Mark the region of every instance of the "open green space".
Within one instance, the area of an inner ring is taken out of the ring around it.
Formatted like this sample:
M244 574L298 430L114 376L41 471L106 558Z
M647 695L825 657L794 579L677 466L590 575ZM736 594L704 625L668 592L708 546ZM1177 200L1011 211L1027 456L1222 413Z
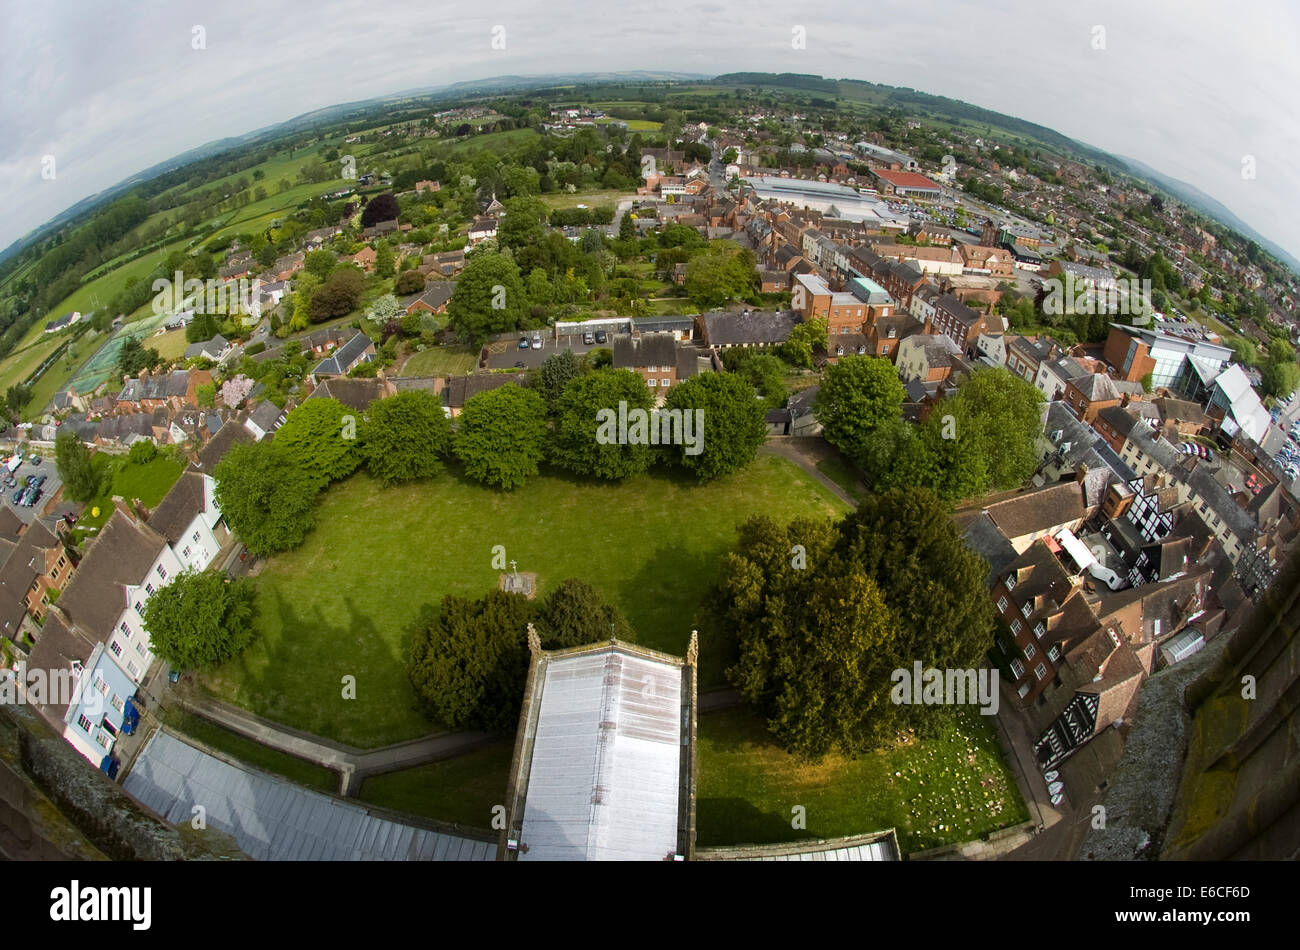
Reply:
M742 708L701 715L698 732L697 843L703 847L835 837L896 828L900 849L905 853L971 840L989 832L1028 820L1028 814L1014 779L1004 763L992 724L976 712L964 713L934 738L907 737L893 748L851 760L834 754L815 764L804 764L775 745L759 718ZM798 805L804 809L806 828L793 828Z
M285 778L304 786L321 792L336 793L339 787L339 779L332 771L265 746L230 731L215 723L176 708L166 711L164 722L169 729L183 736L197 741L238 761Z
M271 558L255 580L258 593L257 641L242 655L199 681L212 693L280 723L360 747L374 747L437 731L416 709L403 658L403 638L423 604L437 604L446 593L477 597L497 586L499 571L491 566L496 544L524 571L537 571L541 593L567 577L582 577L623 610L641 643L682 656L689 640L694 611L716 574L719 558L735 543L737 525L752 515L766 514L780 521L843 514L845 506L813 478L783 459L761 455L749 469L704 485L674 473L656 472L617 485L542 475L512 493L495 491L451 473L431 483L385 489L361 473L330 489L319 504L317 526L302 548ZM729 645L711 640L705 631L701 639L701 677L705 687L723 685ZM355 676L356 699L342 699L344 676Z
M144 507L151 509L159 503L179 478L183 470L181 463L167 455L160 455L150 462L142 464L129 462L126 455L113 455L100 451L92 456L92 465L100 474L100 493L86 507L84 517L78 521L78 529L91 529L100 527L107 522L113 511L113 497L118 496L128 501L138 499ZM91 513L97 506L100 512L97 517Z
M635 198L636 194L616 189L602 189L590 191L569 193L562 192L540 195L540 200L551 210L576 208L580 204L590 208L608 205L616 208L619 201L628 198Z
M523 128L471 136L447 145L440 143L436 147L439 152L451 156L462 156L485 149L504 150L527 144L540 136L535 129Z
M819 470L852 496L859 499L864 498L866 493L862 484L860 474L851 464L841 458L827 458L818 462L816 466Z
M477 351L468 346L460 345L433 346L412 355L402 369L402 376L457 376L471 374L477 366Z
M358 799L372 804L445 822L482 829L491 829L493 807L504 802L513 752L513 740L504 740L453 758L397 772L374 776L363 780Z

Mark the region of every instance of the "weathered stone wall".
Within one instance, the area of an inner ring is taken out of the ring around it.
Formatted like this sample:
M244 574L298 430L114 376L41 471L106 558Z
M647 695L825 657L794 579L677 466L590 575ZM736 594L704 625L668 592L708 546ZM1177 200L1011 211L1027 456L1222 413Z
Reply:
M22 705L0 706L0 856L12 860L177 860L240 859L244 857L231 837L211 829L199 832L170 825L151 813L89 763L37 715Z

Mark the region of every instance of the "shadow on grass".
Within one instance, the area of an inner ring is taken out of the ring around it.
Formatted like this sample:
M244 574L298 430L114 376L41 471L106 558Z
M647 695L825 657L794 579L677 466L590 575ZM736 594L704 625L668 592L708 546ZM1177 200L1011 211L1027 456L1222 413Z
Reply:
M783 814L764 811L745 799L734 797L720 798L700 798L697 802L697 843L700 847L780 843L815 837L810 831L792 828L794 812Z

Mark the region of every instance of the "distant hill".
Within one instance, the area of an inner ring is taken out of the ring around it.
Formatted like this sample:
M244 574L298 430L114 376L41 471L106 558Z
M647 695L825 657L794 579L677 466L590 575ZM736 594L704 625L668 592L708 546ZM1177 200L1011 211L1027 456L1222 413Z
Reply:
M1147 180L1181 201L1227 227L1254 241L1294 271L1300 274L1300 260L1275 243L1262 236L1221 203L1194 186L1163 174L1135 159L1121 156L1120 160L1128 166L1132 173Z

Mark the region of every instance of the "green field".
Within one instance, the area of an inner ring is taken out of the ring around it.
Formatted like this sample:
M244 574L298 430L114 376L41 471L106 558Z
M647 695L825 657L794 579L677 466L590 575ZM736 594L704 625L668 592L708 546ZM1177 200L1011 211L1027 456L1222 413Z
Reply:
M484 829L491 829L492 808L504 802L513 750L513 740L506 740L445 760L398 772L370 777L363 781L358 798L372 804L445 822Z
M697 839L700 847L793 841L805 838L828 838L895 828L903 853L971 840L988 832L1025 821L1029 816L1014 780L1004 762L990 721L977 713L967 713L933 739L910 739L894 748L853 759L831 754L818 764L804 764L774 745L761 721L745 709L701 715L699 730L699 779L697 799ZM804 810L805 828L797 830L792 824L798 806Z
M779 520L843 514L845 507L817 482L783 459L762 455L747 470L703 486L674 474L654 473L615 485L541 475L513 493L495 491L452 474L430 484L383 489L362 473L330 489L319 506L317 528L300 549L273 557L257 578L260 639L239 658L200 680L215 695L286 725L360 747L374 747L436 731L415 709L402 658L402 638L423 603L436 604L446 592L476 597L497 586L498 572L491 566L495 544L524 571L537 571L542 592L569 576L583 577L623 610L641 643L680 655L686 650L694 613L741 521L761 512ZM701 642L701 677L706 686L722 684L729 646L709 639L706 631ZM356 699L342 700L340 682L346 676L356 676Z
M471 374L477 367L477 351L468 346L458 345L445 345L430 348L412 355L402 369L402 376L455 376Z
M114 455L98 451L92 458L92 465L101 475L101 492L86 505L84 517L78 521L78 529L95 529L106 523L113 511L113 497L118 496L128 501L138 499L144 507L152 509L159 503L179 478L183 470L181 463L168 456L160 455L147 464L130 463L125 455ZM96 507L101 513L97 516L91 513Z
M626 198L636 198L635 193L630 193L616 189L602 189L593 191L566 193L553 193L539 196L541 201L551 210L576 208L579 204L592 208L608 204L616 208L619 201Z

